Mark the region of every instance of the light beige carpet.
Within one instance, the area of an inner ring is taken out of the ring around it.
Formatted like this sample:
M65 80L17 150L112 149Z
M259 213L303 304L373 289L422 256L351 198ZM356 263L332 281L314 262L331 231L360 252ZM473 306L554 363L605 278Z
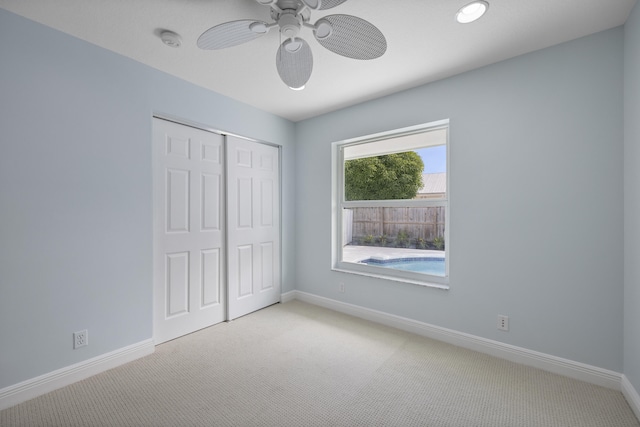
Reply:
M0 426L412 426L457 426L518 427L523 426L628 427L640 425L620 392L566 378L351 317L297 301L275 305L232 322L220 324L159 346L152 355L0 412Z

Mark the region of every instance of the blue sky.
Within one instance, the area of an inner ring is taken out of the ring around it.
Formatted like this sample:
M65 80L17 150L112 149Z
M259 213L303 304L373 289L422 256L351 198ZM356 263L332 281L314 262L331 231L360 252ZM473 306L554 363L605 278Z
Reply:
M425 166L424 173L437 173L446 172L446 145L441 145L443 146L430 147L417 150L416 151L421 157L423 161Z

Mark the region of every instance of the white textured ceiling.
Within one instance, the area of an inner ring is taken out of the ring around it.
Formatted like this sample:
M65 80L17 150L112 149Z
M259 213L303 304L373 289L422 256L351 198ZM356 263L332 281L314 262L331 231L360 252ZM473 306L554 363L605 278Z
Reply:
M0 7L128 57L211 90L291 120L297 121L453 75L525 53L622 25L637 0L489 0L490 8L482 20L462 26L454 21L456 11L471 0L349 0L334 9L312 12L311 23L328 14L350 14L365 19L379 28L386 37L389 48L383 57L369 61L359 61L336 55L319 45L307 28L300 33L311 45L314 58L314 70L305 90L297 92L286 88L276 72L275 57L279 42L277 30L243 45L216 51L206 51L198 49L195 42L201 33L214 25L237 19L260 19L270 22L269 9L249 0L0 0ZM181 34L183 45L177 49L167 47L158 39L161 28Z

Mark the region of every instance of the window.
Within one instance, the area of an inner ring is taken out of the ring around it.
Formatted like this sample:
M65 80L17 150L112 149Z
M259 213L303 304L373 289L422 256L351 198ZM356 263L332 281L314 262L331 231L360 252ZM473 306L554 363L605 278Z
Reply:
M335 143L332 148L333 174L333 238L332 267L336 270L443 288L447 288L449 265L448 248L449 189L448 182L448 120Z

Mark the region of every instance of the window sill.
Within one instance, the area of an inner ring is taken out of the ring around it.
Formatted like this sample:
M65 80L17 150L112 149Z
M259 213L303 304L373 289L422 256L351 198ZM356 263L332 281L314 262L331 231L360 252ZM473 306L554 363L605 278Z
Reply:
M387 280L410 284L442 290L449 290L450 288L448 284L437 283L431 282L427 280L417 280L401 277L368 272L360 271L345 268L333 267L332 268L333 271L350 274L354 274L379 279Z

